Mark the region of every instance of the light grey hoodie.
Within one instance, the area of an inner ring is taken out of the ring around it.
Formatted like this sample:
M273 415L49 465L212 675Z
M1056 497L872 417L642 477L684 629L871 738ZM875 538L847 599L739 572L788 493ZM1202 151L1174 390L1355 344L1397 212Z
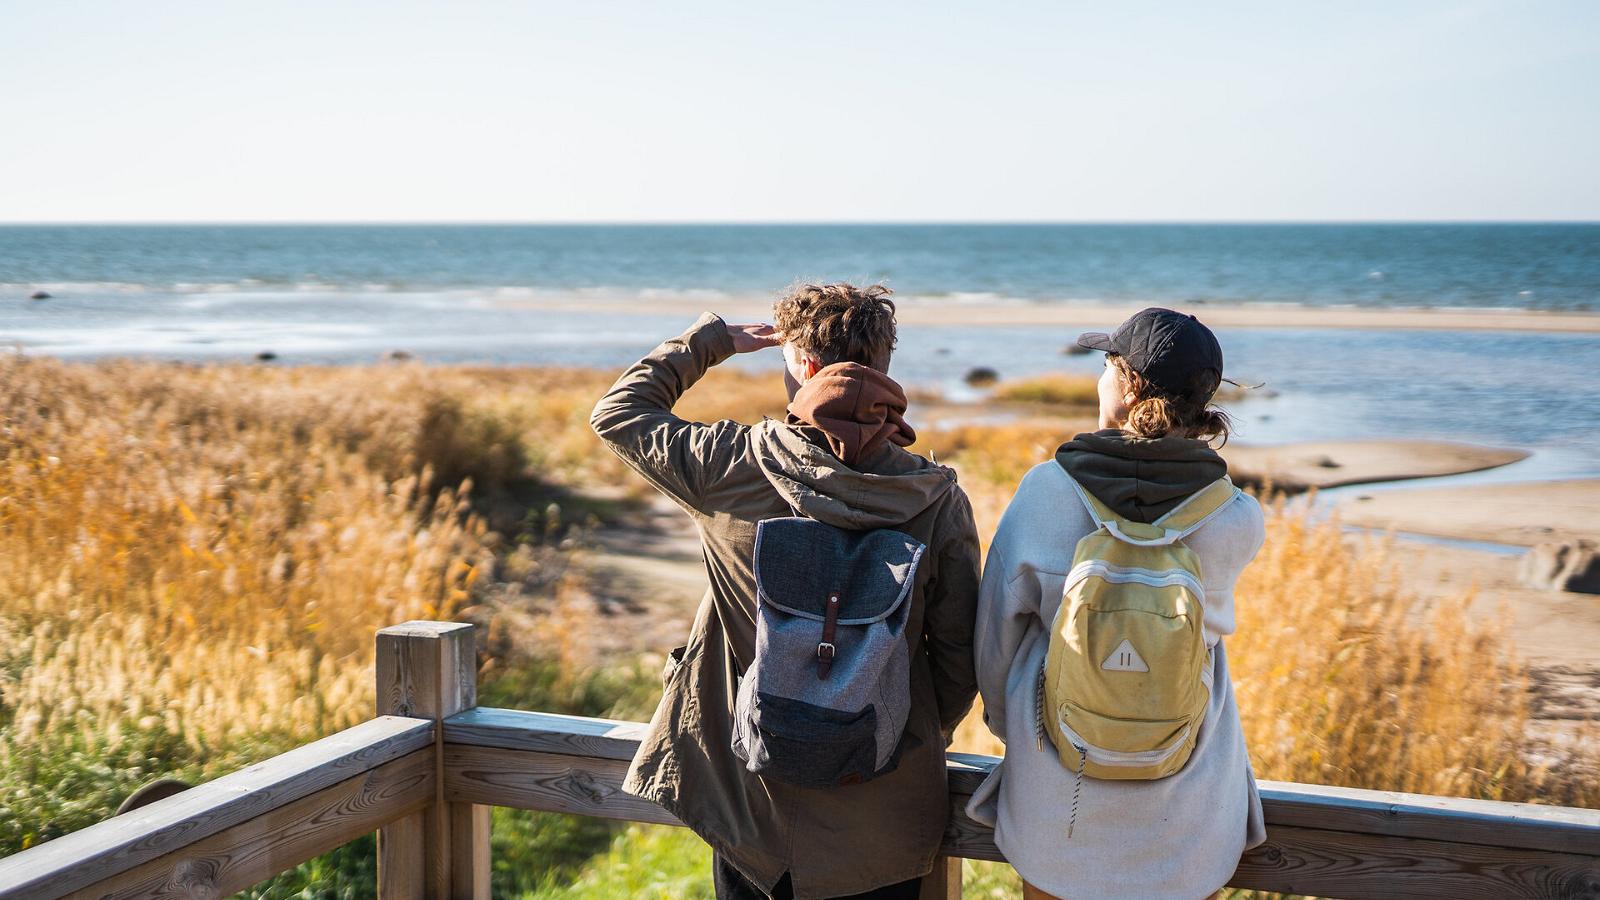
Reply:
M1201 560L1206 600L1204 619L1207 641L1214 649L1214 691L1193 755L1180 772L1156 781L1112 781L1083 778L1076 821L1069 839L1068 822L1078 775L1062 765L1052 744L1039 748L1032 715L1038 678L1076 543L1096 527L1073 488L1064 461L1043 462L1026 475L998 527L983 574L976 637L978 676L988 726L1007 746L1005 758L970 800L969 815L995 827L997 844L1028 883L1063 898L1201 898L1227 884L1243 851L1266 840L1261 809L1236 707L1222 639L1234 630L1233 587L1239 573L1258 551L1264 538L1263 515L1255 499L1242 494L1185 541Z

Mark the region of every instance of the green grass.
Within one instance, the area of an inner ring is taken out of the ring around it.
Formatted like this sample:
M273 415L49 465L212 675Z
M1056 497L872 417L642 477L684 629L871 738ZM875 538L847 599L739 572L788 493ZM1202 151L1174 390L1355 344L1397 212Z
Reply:
M711 874L711 853L708 846L687 829L667 826L631 825L616 835L606 851L589 859L576 879L545 878L536 889L519 894L525 900L609 900L625 897L644 900L695 900L713 897Z

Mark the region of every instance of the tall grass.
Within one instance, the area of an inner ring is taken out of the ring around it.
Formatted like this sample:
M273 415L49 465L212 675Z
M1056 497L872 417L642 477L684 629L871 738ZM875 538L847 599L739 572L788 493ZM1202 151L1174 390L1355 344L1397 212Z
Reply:
M107 363L80 365L12 357L0 363L0 854L100 819L138 781L174 770L197 778L361 720L372 713L372 632L401 619L467 616L486 622L485 702L638 716L649 711L656 680L631 660L592 674L527 635L560 636L564 615L581 615L565 531L574 507L603 496L628 502L651 493L593 438L586 416L612 373L387 366L357 369ZM1247 733L1260 777L1502 799L1600 806L1600 787L1577 773L1600 763L1597 741L1573 744L1585 759L1536 763L1524 742L1530 715L1525 672L1501 622L1469 618L1466 597L1422 609L1404 590L1383 542L1352 542L1335 525L1277 509L1269 518L1267 545L1238 585L1240 629L1228 645ZM1020 477L1088 420L1043 418L925 429L916 448L958 468L987 537ZM783 415L781 379L719 370L688 395L679 412L702 421ZM605 849L606 830L552 831L547 821L504 816L505 831L528 846L504 849L501 864L534 867L549 846L570 874L581 854ZM695 890L681 866L662 882L632 863L630 839L653 858L678 855L681 839L642 829L602 857L632 867L621 883L642 890ZM999 751L974 716L959 733L964 749ZM496 875L547 896L561 885ZM584 875L577 890L604 896L606 884ZM530 603L549 614L531 629Z
M372 623L452 616L490 562L461 490L428 490L431 471L417 454L427 440L395 445L407 415L420 427L437 403L363 391L339 373L262 376L249 370L191 370L135 365L72 367L49 361L13 359L0 363L0 407L6 411L0 469L0 626L8 636L0 659L7 744L21 747L76 733L113 748L129 732L164 731L197 748L270 734L302 740L358 721L371 714Z

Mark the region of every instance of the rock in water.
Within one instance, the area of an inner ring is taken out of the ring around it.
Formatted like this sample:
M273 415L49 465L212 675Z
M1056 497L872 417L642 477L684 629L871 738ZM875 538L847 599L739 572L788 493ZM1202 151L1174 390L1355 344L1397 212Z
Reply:
M37 301L51 299L52 295L45 291L40 290L34 292L30 295L30 299Z
M399 349L392 349L384 353L382 358L386 361L397 362L409 361L413 359L413 354L407 350Z
M255 360L262 362L269 362L277 359L278 355L272 351L261 351L255 354Z
M973 387L990 387L999 381L999 374L996 370L986 367L977 367L968 371L964 378L966 384Z
M1063 355L1072 356L1088 355L1094 351L1089 348L1073 343L1064 347L1062 351Z
M1600 544L1584 539L1572 541L1542 543L1529 550L1522 558L1519 568L1519 580L1525 585L1541 589L1600 594Z

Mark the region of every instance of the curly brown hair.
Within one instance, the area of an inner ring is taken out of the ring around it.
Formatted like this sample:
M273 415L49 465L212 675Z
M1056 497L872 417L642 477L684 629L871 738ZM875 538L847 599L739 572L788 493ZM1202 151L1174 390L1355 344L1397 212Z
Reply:
M1124 358L1116 354L1107 354L1107 360L1117 371L1123 387L1132 397L1122 429L1143 439L1176 436L1221 440L1225 444L1232 429L1232 421L1226 412L1210 404L1220 384L1220 377L1214 370L1204 369L1196 372L1181 396L1163 392L1133 369Z
M894 302L888 298L893 291L880 283L859 288L847 283L818 284L802 283L790 288L774 305L774 325L785 341L812 355L826 365L852 361L886 373L897 341Z

